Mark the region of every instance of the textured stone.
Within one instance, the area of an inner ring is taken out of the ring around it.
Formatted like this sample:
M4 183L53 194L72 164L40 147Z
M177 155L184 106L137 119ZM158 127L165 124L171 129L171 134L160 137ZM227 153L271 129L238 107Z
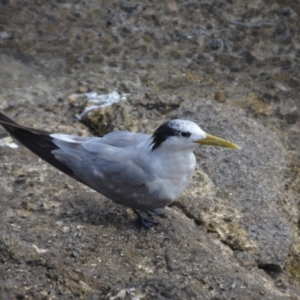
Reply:
M74 298L103 299L126 294L125 299L299 299L300 292L299 201L299 63L298 59L299 29L298 2L262 1L246 4L242 1L205 2L201 1L151 2L129 1L77 1L4 1L0 2L0 31L5 33L0 40L0 110L23 124L52 131L81 135L91 134L85 125L77 122L66 100L73 92L130 93L126 102L99 112L86 122L98 135L113 130L127 129L150 132L165 119L179 117L194 120L210 133L225 137L243 146L241 152L203 147L197 151L198 166L191 186L175 205L165 210L168 218L160 220L162 225L147 231L136 228L134 214L65 176L38 159L21 146L15 149L0 146L0 299ZM6 132L0 128L0 138L6 138ZM83 101L81 109L87 104Z

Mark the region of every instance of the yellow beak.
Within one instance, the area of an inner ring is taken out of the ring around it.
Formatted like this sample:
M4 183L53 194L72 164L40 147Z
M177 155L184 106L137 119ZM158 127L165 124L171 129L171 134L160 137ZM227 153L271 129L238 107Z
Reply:
M239 146L224 139L208 134L206 134L206 138L201 140L195 141L198 143L202 145L209 145L225 147L235 149L241 149Z

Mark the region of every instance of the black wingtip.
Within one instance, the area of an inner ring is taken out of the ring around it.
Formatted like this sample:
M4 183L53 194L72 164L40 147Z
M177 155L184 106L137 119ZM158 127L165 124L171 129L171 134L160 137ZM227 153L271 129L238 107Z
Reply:
M7 131L14 137L18 140L18 138L14 136L13 132L17 130L17 129L21 129L29 131L33 133L38 134L49 135L50 133L46 131L42 130L40 130L23 126L14 121L2 113L0 111L0 123L6 131Z
M64 163L56 159L52 152L54 150L59 148L53 143L53 139L48 132L27 127L20 125L6 116L0 112L0 123L7 132L18 141L34 153L45 161L66 174L79 181L83 183L83 181L75 176L73 171Z
M0 112L0 123L3 123L1 122L5 123L18 124L15 122L11 119L7 117L7 116Z

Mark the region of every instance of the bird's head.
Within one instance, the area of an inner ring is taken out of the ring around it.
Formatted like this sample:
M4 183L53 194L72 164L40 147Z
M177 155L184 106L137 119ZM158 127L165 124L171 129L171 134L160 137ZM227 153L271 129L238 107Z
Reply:
M156 129L152 136L151 141L151 150L153 151L158 148L162 145L169 146L179 150L188 149L194 149L197 144L204 145L209 145L225 147L235 149L240 149L240 147L235 144L228 141L212 135L208 134L201 129L198 125L191 121L178 119L174 119L163 124Z

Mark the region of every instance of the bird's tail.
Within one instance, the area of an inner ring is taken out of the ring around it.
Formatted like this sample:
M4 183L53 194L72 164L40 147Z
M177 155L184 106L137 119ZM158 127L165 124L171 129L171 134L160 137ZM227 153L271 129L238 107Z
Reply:
M20 125L6 116L0 112L0 125L13 137L30 150L35 154L47 162L61 171L74 178L82 182L79 178L76 177L71 169L67 165L60 161L56 159L52 152L54 150L59 148L53 143L53 139L48 132L27 127Z

